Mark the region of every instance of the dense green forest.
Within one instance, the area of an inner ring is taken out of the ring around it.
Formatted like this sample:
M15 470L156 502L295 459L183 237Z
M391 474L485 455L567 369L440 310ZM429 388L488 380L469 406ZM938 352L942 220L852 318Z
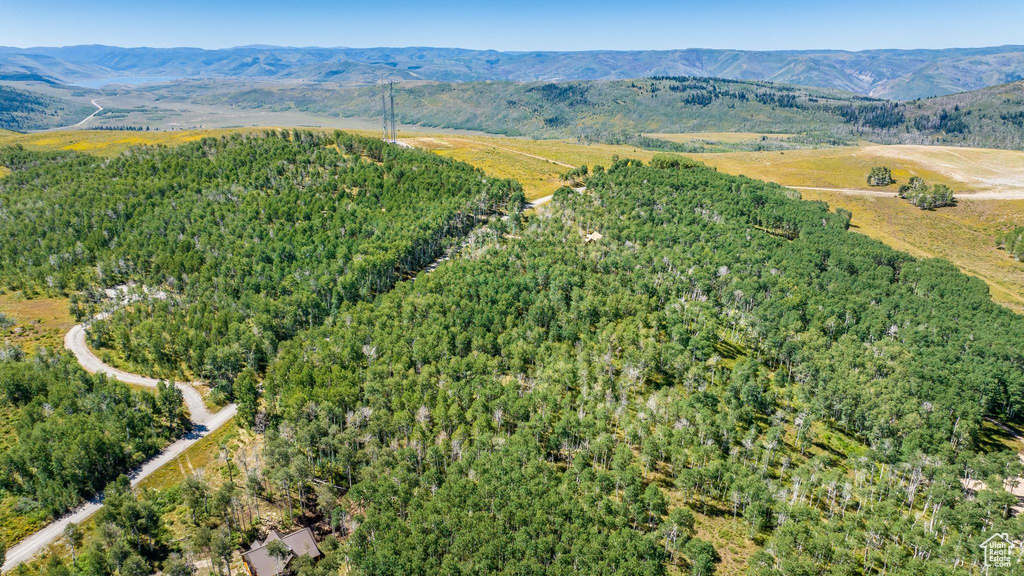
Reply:
M89 115L95 108L74 102L0 84L0 129L15 131L40 130L60 126L75 124Z
M458 260L370 302L347 304L335 315L343 321L315 329L282 346L264 381L266 408L275 425L267 434L268 473L281 493L296 494L302 512L314 491L327 519L359 509L358 525L346 543L348 558L360 574L520 573L661 574L673 563L695 574L710 574L716 555L686 527L691 513L743 518L750 537L763 545L748 567L753 574L958 574L977 570L985 532L1020 529L1008 508L1017 500L1000 486L1022 470L1015 453L982 451L983 416L1015 418L1024 392L1024 320L991 302L985 285L939 260L916 260L848 230L848 214L831 214L822 203L799 202L778 186L725 175L678 160L663 158L650 167L626 159L587 178L587 193L560 190L549 212L525 223L499 222ZM990 488L974 494L963 482L982 481ZM603 238L588 243L583 236L596 230Z
M1015 149L1024 149L1024 122L1019 114L1024 102L1019 82L961 94L904 102L885 101L836 90L754 81L688 77L657 77L631 80L542 83L420 83L395 86L396 112L401 122L432 127L469 129L508 135L541 138L574 138L596 142L621 143L668 150L678 146L664 141L652 142L639 135L657 133L738 131L802 134L793 145L826 144L863 138L883 143L946 144ZM268 86L209 82L161 86L150 89L169 102L182 99L200 103L277 110L297 110L345 116L374 117L379 115L379 88L322 85ZM763 146L783 146L778 142L765 142Z
M339 133L325 136L304 132L285 132L205 140L176 148L145 148L108 160L72 153L35 154L16 147L0 151L0 163L13 171L0 182L0 277L8 287L71 293L79 316L87 316L102 297L97 289L130 281L167 290L169 298L144 300L92 325L90 336L93 346L117 348L132 365L163 376L193 375L213 383L221 398L232 396L232 380L245 366L261 371L280 342L331 317L343 302L373 297L438 257L459 237L496 210L515 209L524 200L518 183L488 178L474 168L429 154Z
M518 187L459 164L345 135L276 134L204 141L180 149L137 151L110 160L6 150L1 162L15 170L0 183L0 271L13 287L84 292L77 304L86 315L94 287L131 280L168 289L169 297L130 307L97 326L93 337L138 362L202 372L240 400L239 421L264 436L259 465L221 450L228 479L214 486L195 475L168 491L132 494L121 479L107 489L109 505L72 565L56 559L36 569L45 574L190 574L184 551L206 558L218 570L259 524L261 501L277 503L284 523L320 523L327 558L295 565L300 576L334 575L343 563L353 574L713 574L723 554L697 528L709 518L735 519L758 549L746 569L754 575L980 573L981 541L993 532L1022 533L1003 482L1024 473L1015 452L995 449L984 418L1019 420L1024 391L1024 319L991 302L986 285L941 260L918 260L848 230L850 216L775 185L736 177L675 157L659 157L647 166L631 159L577 173L586 191L562 188L545 210L527 218L510 209L500 219L481 216L523 202ZM429 272L412 275L458 237L460 256ZM162 513L176 509L185 539L171 539ZM384 247L386 264L352 271ZM362 230L350 245L336 230ZM418 256L419 237L434 242Z
M5 509L0 515L0 545L7 543L23 519L37 515L55 517L102 490L106 483L137 466L188 427L180 392L173 387L162 387L157 394L132 391L124 383L85 373L69 355L23 357L16 349L3 349L0 354L0 413L13 424L12 434L0 436L0 503Z

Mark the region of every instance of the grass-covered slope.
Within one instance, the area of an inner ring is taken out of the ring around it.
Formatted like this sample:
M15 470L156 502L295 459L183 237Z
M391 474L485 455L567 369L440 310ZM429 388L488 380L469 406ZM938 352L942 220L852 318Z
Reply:
M0 85L0 129L16 131L38 130L74 124L88 116L95 108L38 93Z
M402 122L437 127L470 129L517 136L548 137L579 136L594 139L649 132L741 131L783 133L825 131L843 122L830 107L858 105L867 99L849 93L760 82L699 78L675 78L593 82L533 83L464 83L406 84L395 87L396 114ZM249 88L211 83L197 90L192 84L156 88L159 92L188 98L190 92L200 103L229 104L242 107L284 109L293 108L307 111L369 117L379 114L379 87L258 86Z
M130 364L150 372L194 375L213 382L230 395L230 380L245 366L258 369L272 356L277 343L332 316L342 302L371 297L390 288L398 279L427 265L489 213L520 203L523 194L515 182L490 179L472 167L431 155L341 133L330 135L288 132L204 140L174 148L141 148L108 160L76 153L35 153L16 148L0 149L0 163L13 171L0 182L0 277L6 286L39 288L54 292L86 292L83 309L93 289L132 281L166 290L170 297L144 302L93 326L93 345L116 348Z
M396 112L401 122L432 127L478 130L491 133L540 138L578 138L586 141L631 144L668 150L701 151L697 148L640 138L638 134L693 132L749 132L811 135L800 140L803 144L849 142L862 138L884 143L949 144L1018 149L1024 148L1024 93L1019 82L972 92L903 103L868 98L847 92L765 82L727 80L714 78L663 77L632 80L590 82L406 84L396 87ZM379 87L237 85L217 83L189 83L155 88L163 97L192 99L203 104L225 104L243 108L289 110L371 118L379 115ZM763 142L766 149L778 148L777 143Z
M784 189L675 160L655 160L655 167L624 160L587 178L585 193L562 189L547 212L524 222L499 222L470 242L459 259L371 301L344 305L337 314L344 321L305 333L282 347L263 384L271 422L267 465L273 478L300 494L316 491L318 504L293 506L331 519L355 514L355 529L341 551L358 571L376 574L508 573L662 574L680 569L708 575L718 555L697 533L715 519L742 519L742 535L761 548L748 563L756 574L834 573L959 574L971 571L986 533L1011 527L1002 479L1021 473L1013 452L983 452L982 417L1016 418L1024 389L1024 319L990 302L986 286L938 260L919 261L848 230L848 215L830 213L824 204L794 200ZM988 483L976 497L961 484L963 477Z

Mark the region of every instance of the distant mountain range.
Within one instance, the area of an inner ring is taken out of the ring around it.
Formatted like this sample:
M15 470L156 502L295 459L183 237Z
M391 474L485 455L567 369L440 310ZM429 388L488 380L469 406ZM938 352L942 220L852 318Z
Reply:
M654 51L510 52L438 48L305 48L252 46L218 50L190 48L128 48L90 45L53 48L22 48L0 47L0 80L43 80L71 84L85 84L108 80L131 82L138 79L223 78L277 81L327 81L360 84L382 80L450 82L493 81L556 81L624 79L651 76L693 76L769 81L836 89L891 100L908 100L967 91L1024 79L1024 46L929 50L809 51L756 51L697 49Z

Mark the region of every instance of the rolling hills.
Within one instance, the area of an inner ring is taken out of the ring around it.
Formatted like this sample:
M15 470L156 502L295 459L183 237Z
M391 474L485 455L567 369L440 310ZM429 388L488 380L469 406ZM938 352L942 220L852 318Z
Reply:
M971 145L976 147L1024 149L1024 83L1017 82L966 93L905 102L878 100L847 92L764 82L688 77L655 77L646 79L549 83L474 82L464 83L409 83L396 86L396 112L401 123L432 127L476 130L490 133L538 138L575 138L593 142L626 143L677 151L701 151L697 147L640 139L638 134L695 132L768 132L806 135L790 144L834 144L863 138L882 143ZM254 110L295 110L319 114L371 118L379 115L379 88L322 84L245 83L218 81L188 81L147 88L165 105L178 101ZM786 142L754 143L761 149L786 149Z
M94 108L75 102L13 87L0 85L0 129L20 131L46 129L75 123L89 115Z

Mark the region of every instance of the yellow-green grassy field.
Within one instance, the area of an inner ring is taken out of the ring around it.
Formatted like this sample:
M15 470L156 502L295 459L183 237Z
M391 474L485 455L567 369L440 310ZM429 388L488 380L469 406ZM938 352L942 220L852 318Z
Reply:
M240 132L257 132L267 130L264 128L236 128L187 131L158 131L144 132L69 130L22 134L0 130L0 146L19 144L31 149L54 151L63 150L72 150L101 155L116 155L132 147L142 145L159 145L174 146L208 137L213 137Z
M173 462L161 468L141 482L139 486L140 490L164 490L173 486L200 471L208 482L220 477L224 462L219 456L221 445L237 447L241 441L239 435L244 433L239 429L234 419L227 424L191 446ZM246 438L251 435L246 433Z
M527 199L533 199L549 195L564 184L559 176L576 166L610 165L614 156L637 158L648 162L656 153L628 146L595 144L585 145L563 140L535 140L479 136L455 136L438 134L421 136L401 140L414 146L430 150L438 154L471 164L496 177L513 178L522 183Z
M69 302L62 298L48 298L38 297L30 299L18 292L12 293L0 294L0 312L14 320L15 324L9 329L0 329L0 344L15 345L30 353L43 346L51 350L59 350L63 348L63 335L76 323L69 312Z
M911 176L919 176L931 183L944 183L958 190L963 188L960 183L941 174L935 166L900 157L883 157L877 153L878 146L865 147L848 147L762 152L744 152L709 154L694 154L688 155L726 173L737 174L790 186L841 188L867 188L866 177L873 166L886 166L891 169L896 183L875 190L896 192L900 184L907 182Z

